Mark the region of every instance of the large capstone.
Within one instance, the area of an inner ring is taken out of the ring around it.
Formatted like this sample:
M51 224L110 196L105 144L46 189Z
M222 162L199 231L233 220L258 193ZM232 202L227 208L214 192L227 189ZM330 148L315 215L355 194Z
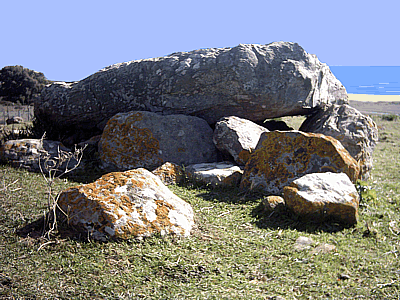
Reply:
M75 134L71 142L76 142L79 137L75 132L81 132L82 137L89 138L84 132L94 133L103 129L108 120L117 113L135 110L143 110L166 114L181 114L197 116L205 119L209 124L213 124L225 116L237 116L256 122L283 116L306 114L308 110L324 103L347 103L347 96L345 88L334 76L327 65L320 62L316 56L308 53L296 43L286 42L276 42L265 45L241 44L232 48L220 48L202 49L189 52L179 52L163 57L140 60L112 65L78 82L57 82L45 88L35 103L35 116L47 129L50 136L60 130L69 131L71 135Z

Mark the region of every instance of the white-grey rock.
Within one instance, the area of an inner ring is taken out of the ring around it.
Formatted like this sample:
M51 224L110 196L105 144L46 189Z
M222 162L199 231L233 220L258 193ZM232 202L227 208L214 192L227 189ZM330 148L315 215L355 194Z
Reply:
M92 238L99 240L106 240L110 238L140 238L150 236L154 234L167 234L188 237L194 225L194 215L192 206L174 194L162 183L158 177L145 169L141 168L124 172L108 173L92 183L73 187L66 190L61 193L57 204L63 212L59 214L60 220L67 219L69 225L82 232L85 236L89 233Z
M296 214L302 217L316 221L323 221L330 218L334 219L346 225L352 225L356 223L358 219L359 195L354 185L346 174L342 173L335 173L327 172L325 173L316 173L308 174L300 178L295 180L288 186L283 189L283 195L286 205L290 209Z
M240 182L243 172L242 168L229 162L217 162L213 163L206 163L190 165L185 168L185 172L190 179L214 186L237 186Z
M313 115L307 119L302 125L299 130L307 132L317 133L321 133L328 136L331 136L340 141L345 148L360 165L360 175L363 180L369 179L373 164L373 151L378 140L378 128L371 118L362 114L356 109L348 105L324 105Z
M233 115L257 122L270 118L308 113L310 109L325 103L347 103L347 96L345 88L334 76L327 65L320 62L316 56L308 53L296 43L286 42L275 42L266 45L242 44L232 48L215 48L176 53L163 57L140 60L112 65L78 82L71 83L59 82L46 87L35 103L35 117L50 130L58 123L58 130L67 128L89 132L103 129L107 121L115 114L135 110L144 110L166 114L181 114L197 116L203 118L210 124L216 123L221 117Z
M169 162L181 165L188 165L197 163L212 162L217 160L217 150L212 140L213 132L211 128L206 121L198 117L182 115L169 115L165 116L150 112L144 111L134 111L127 113L120 113L111 118L104 130L99 145L99 152L103 167L109 170L123 171L143 167L152 170L160 166L165 162Z
M294 246L294 249L299 251L307 249L309 249L314 242L312 238L307 237L303 236L301 236L297 238Z
M251 121L234 116L228 116L230 117L225 117L219 120L216 124L213 136L213 140L217 148L222 152L231 155L238 165L245 165L250 155L254 150L259 140L261 133L269 131L267 129Z
M62 143L56 141L37 139L22 139L20 140L7 140L0 148L0 160L7 162L13 166L35 172L41 172L40 165L42 168L43 173L47 175L49 170L57 170L57 172L63 172L67 169L73 169L78 163L78 157L70 149L65 147Z
M23 118L18 116L14 116L12 117L7 119L6 122L7 125L14 124L20 124L24 122Z

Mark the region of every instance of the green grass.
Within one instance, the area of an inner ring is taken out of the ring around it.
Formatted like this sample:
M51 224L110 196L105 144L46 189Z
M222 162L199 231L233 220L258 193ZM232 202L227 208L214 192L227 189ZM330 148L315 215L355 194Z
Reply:
M381 140L375 151L375 167L367 188L376 190L376 195L364 198L360 207L360 221L355 227L344 229L334 224L315 225L302 223L288 213L268 215L264 213L261 205L262 195L241 195L238 190L211 189L194 186L171 186L172 191L192 205L196 214L196 227L191 238L183 239L155 237L139 241L135 240L101 243L57 235L46 245L47 240L18 234L20 229L41 217L46 209L46 186L42 176L0 165L0 189L10 185L0 193L0 298L19 299L258 299L273 299L278 296L290 299L400 299L400 120L388 121L376 116L375 121L379 124ZM315 242L310 248L299 251L294 248L296 239L301 236L311 237ZM337 248L329 253L313 254L312 250L325 243L333 245ZM60 190L78 183L65 180L57 180L56 189Z

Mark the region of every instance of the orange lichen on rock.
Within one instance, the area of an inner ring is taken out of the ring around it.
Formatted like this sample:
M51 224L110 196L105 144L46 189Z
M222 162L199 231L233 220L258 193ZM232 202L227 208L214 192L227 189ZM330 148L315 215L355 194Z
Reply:
M285 202L283 198L280 196L270 195L272 196L268 196L262 200L262 203L264 210L268 212L272 212L276 210L285 206Z
M184 180L185 177L183 168L180 166L176 164L168 162L164 163L164 164L153 171L151 172L155 175L166 185L175 184L180 182Z
M245 165L249 159L251 154L251 151L249 150L243 150L238 154L237 163L240 165Z
M241 188L250 190L255 189L261 189L270 194L279 195L282 193L282 189L296 179L306 174L326 172L346 173L354 183L359 177L359 167L357 162L350 155L340 142L333 138L320 134L305 133L298 131L274 131L262 134L256 149L251 155L245 167L241 184Z
M161 165L163 162L159 154L159 142L148 128L140 128L135 126L135 123L142 119L142 114L138 112L127 114L118 114L109 120L103 132L99 146L100 158L105 166L112 167L119 169L131 169L141 167L149 167L142 162L145 162L155 167Z
M82 228L91 233L94 239L121 238L150 236L155 233L168 234L175 234L183 236L188 236L193 225L193 211L190 205L172 193L155 175L144 169L136 169L123 172L109 173L92 183L71 188L66 190L60 195L58 204L67 220L69 224Z
M322 221L328 218L350 225L357 223L358 219L359 196L354 185L344 173L319 173L309 174L292 182L290 186L284 187L283 192L285 202L288 208L301 217L316 221Z

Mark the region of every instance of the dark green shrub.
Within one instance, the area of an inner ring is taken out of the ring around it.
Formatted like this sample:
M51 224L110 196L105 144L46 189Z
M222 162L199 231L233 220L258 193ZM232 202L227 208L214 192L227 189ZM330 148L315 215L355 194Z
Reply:
M382 120L391 121L397 121L399 118L399 116L395 114L386 114L388 115L383 115L381 116Z
M0 70L0 101L10 102L18 104L32 104L35 97L39 95L45 85L52 82L46 78L43 73L38 72L25 68L21 66L6 66Z

